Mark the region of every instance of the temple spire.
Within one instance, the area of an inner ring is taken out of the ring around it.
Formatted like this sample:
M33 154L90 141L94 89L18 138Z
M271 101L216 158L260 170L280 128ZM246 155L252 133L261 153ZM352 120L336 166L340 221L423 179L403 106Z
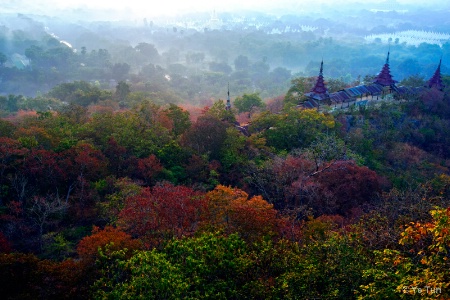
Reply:
M231 104L230 97L229 82L228 84L227 98L226 109L227 110L231 110Z
M322 95L320 94L328 94L326 86L324 81L323 74L323 59L321 63L319 75L315 84L315 85L311 91L311 93Z
M309 107L316 107L319 109L321 102L329 102L329 94L324 81L323 74L323 60L322 58L320 69L319 76L318 76L315 84L311 91L308 93L303 94L309 98L309 99L310 100L306 101L304 105L309 105Z
M428 82L428 87L431 88L435 88L442 91L443 90L445 86L443 84L441 76L441 67L442 57L439 62L438 66L434 74L430 80Z
M386 61L380 72L376 77L373 83L378 84L382 86L394 86L397 81L394 80L390 72L389 61L390 51L388 51Z

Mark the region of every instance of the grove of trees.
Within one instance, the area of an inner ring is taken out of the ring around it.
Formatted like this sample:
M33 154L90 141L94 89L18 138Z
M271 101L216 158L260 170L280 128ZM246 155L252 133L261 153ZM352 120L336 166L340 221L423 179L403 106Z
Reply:
M449 172L450 142L448 138L450 100L446 92L430 91L415 99L382 103L329 113L292 107L291 97L286 96L279 112L271 112L256 94L244 94L232 111L227 111L222 99L198 112L191 107L187 110L175 104L157 105L148 98L130 108L119 103L129 100L126 83L119 83L115 95L84 82L61 84L40 98L56 108L44 111L25 110L24 104L35 99L13 95L6 97L5 116L0 122L0 263L1 293L8 299L64 298L236 298L294 299L314 297L348 299L407 298L416 293L429 299L448 297L448 248L450 178ZM246 135L236 128L234 116L240 111L252 112ZM294 80L292 89L303 80Z
M443 76L445 90L428 89L405 100L371 101L366 105L333 110L304 109L297 106L315 81L317 53L335 55L327 64L331 91L369 79L381 65L371 53L356 55L354 45L304 32L273 33L282 26L261 29L188 31L174 26L169 29L147 24L136 28L99 26L77 41L78 52L41 30L40 23L21 15L19 21L34 24L35 31L16 30L0 25L0 294L3 299L420 299L450 299L450 76ZM398 51L413 74L403 73L403 85L424 85L424 77L415 70L431 63L438 50L421 44L416 50L397 43L390 51ZM304 73L293 75L286 65L297 67L305 63L292 53L313 53ZM223 99L229 81L232 96L232 110L227 109ZM13 56L23 50L25 67L12 66ZM369 49L385 54L384 44L363 45L357 52ZM421 63L406 57L417 51L426 52ZM212 45L209 51L191 45ZM159 43L142 39L146 34ZM305 38L292 44L296 35ZM107 36L114 31L115 43ZM286 15L279 23L290 21ZM324 19L319 23L336 24ZM119 40L130 35L129 42Z

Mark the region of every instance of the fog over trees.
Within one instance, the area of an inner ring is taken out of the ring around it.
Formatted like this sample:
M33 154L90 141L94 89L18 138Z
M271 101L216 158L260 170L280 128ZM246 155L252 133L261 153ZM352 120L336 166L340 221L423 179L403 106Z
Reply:
M119 80L129 82L133 92L170 94L171 101L183 101L197 104L203 100L213 97L224 97L228 81L235 96L257 92L264 98L281 95L289 88L290 80L299 76L317 76L319 62L324 59L325 64L325 78L339 79L348 84L366 76L377 74L389 47L391 51L391 68L396 80L401 80L413 75L430 77L440 57L444 57L442 68L444 74L448 67L445 57L449 55L450 48L445 10L437 10L432 7L420 9L404 5L384 5L379 3L337 8L323 6L319 12L275 15L253 11L213 11L165 17L138 18L131 14L129 20L111 21L91 21L87 18L82 18L83 9L68 11L75 15L70 18L32 14L2 13L0 32L1 94L21 94L29 96L45 93L59 83L83 80L97 85L103 89L114 89ZM400 11L391 11L392 7L397 7Z

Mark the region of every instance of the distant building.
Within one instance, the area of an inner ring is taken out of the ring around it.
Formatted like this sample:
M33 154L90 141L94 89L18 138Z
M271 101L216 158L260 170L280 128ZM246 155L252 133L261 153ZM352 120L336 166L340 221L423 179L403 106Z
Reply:
M321 105L335 105L340 104L342 108L346 102L348 107L352 101L357 106L365 105L369 99L374 100L374 97L392 95L398 98L404 98L417 95L426 88L434 88L443 91L445 86L443 84L440 71L441 65L441 59L434 74L425 87L414 87L396 86L397 81L393 77L390 71L389 60L390 52L388 52L385 64L375 78L372 84L366 85L361 85L348 88L332 93L328 93L323 75L323 60L321 64L319 75L313 88L310 92L303 94L307 97L307 101L301 105L305 108L320 108ZM359 98L361 103L357 102Z

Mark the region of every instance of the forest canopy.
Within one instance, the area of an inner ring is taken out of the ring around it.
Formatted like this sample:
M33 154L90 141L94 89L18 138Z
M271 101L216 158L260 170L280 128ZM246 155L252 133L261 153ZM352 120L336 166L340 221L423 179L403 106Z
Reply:
M450 236L450 82L446 59L450 52L449 41L437 44L438 36L406 21L415 14L362 10L355 19L346 20L258 14L242 20L222 13L220 24L196 15L198 22L160 23L145 19L134 23L81 21L73 23L34 15L5 15L0 26L0 281L0 294L6 299L154 299L415 299L446 299L450 297ZM337 105L328 103L308 109L304 104L318 77L320 61L324 61L323 77L330 94L359 85L370 85L384 64L388 50L391 56L386 62L397 83L381 88L377 96L367 94ZM387 18L397 30L408 30L429 42L414 45L394 39L384 44ZM440 84L431 87L428 81L436 70ZM439 12L431 28L442 31ZM398 93L401 87L415 93Z

